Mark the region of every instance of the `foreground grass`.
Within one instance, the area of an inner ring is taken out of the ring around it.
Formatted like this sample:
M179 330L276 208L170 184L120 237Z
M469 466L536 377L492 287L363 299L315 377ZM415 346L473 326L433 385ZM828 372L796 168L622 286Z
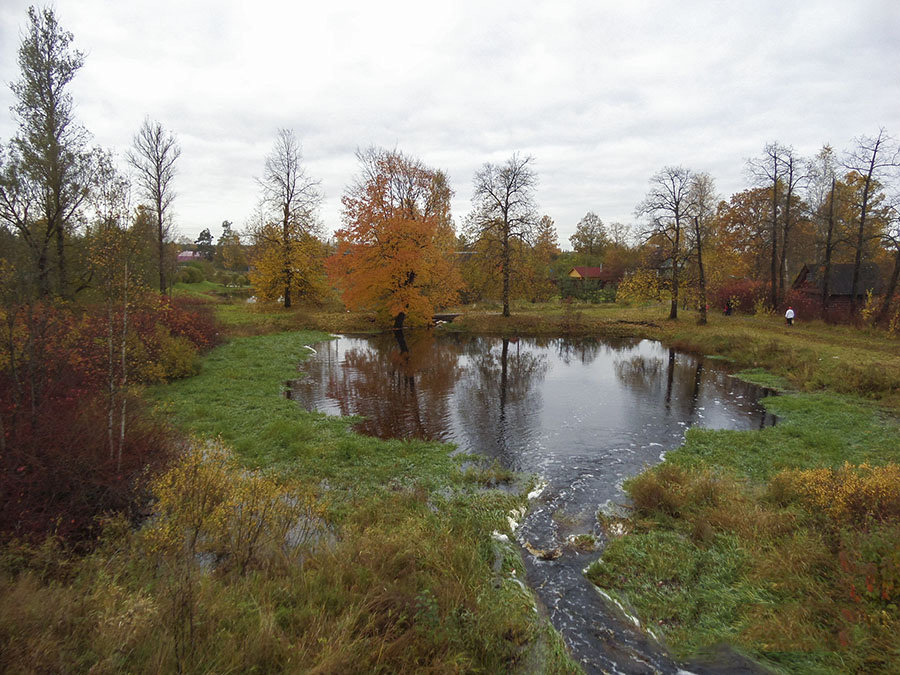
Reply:
M162 526L158 519L137 533L125 525L112 526L95 554L73 561L49 546L39 551L7 550L0 561L0 669L5 671L178 672L576 672L557 636L534 611L533 600L519 581L524 575L517 553L509 544L491 537L494 531L509 533L506 515L524 499L482 487L491 469L462 472L446 446L433 443L377 440L354 435L347 421L306 412L282 396L283 381L297 376L296 365L309 353L303 346L326 337L309 331L236 339L210 353L199 376L151 391L179 427L203 439L214 435L233 450L240 474L227 480L236 506L223 512L230 523L244 512L261 514L264 501L254 486L290 486L313 500L315 517L307 523L317 532L289 565L279 545L241 570L226 553L244 531L226 523L197 541L216 553L217 563L199 567L197 557L183 553L183 537L168 538L181 557L174 557L146 533ZM180 474L190 487L173 492L198 496L174 508L178 522L195 523L211 500L196 471ZM221 549L210 541L225 529Z

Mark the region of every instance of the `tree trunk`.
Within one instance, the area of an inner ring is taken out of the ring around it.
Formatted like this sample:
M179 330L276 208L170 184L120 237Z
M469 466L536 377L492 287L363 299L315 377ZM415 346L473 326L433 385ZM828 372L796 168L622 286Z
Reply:
M871 168L865 179L857 238L851 289L851 314L855 316L857 309L857 296L859 288L859 281L862 258L862 252L865 239L864 234L871 181L872 168Z
M675 239L672 255L672 280L671 303L669 319L673 320L677 320L678 306L679 285L678 274L678 253L680 245L680 224L676 214Z
M283 305L286 309L291 307L291 289L293 278L291 248L288 207L284 206L284 211L283 230L282 234L283 238L283 274L285 282L285 286L283 294Z
M107 341L108 395L108 410L107 429L109 452L109 459L112 460L115 454L114 418L115 416L115 372L114 329L114 320L112 308L112 300L108 299L107 311L108 329Z
M164 246L164 237L162 213L157 209L158 259L158 269L160 293L166 293L166 281L164 265L164 259L165 255ZM157 208L161 208L159 204Z
M791 198L794 185L793 181L794 165L793 155L788 155L787 191L782 228L783 233L779 267L778 294L779 299L785 298L787 267L788 263L787 256L789 237L791 225L790 217L791 213Z
M126 434L126 407L127 403L126 388L128 380L126 354L126 342L128 326L128 265L126 260L124 267L123 313L121 341L121 367L120 394L121 404L119 441L117 463L117 471L121 470L121 463Z
M67 270L65 257L64 242L65 234L63 225L60 222L55 228L55 233L57 256L57 263L58 277L57 281L58 287L58 293L60 297L67 298L69 290L68 285Z
M694 220L698 262L700 301L700 308L699 325L707 325L707 310L706 285L702 254L702 248L701 235L698 218L695 215Z
M406 313L401 311L394 318L394 325L393 327L395 331L402 331L406 317Z
M834 209L834 199L836 180L833 176L829 204L829 210L824 263L822 294L822 305L823 319L827 319L827 314L830 298L830 278L833 249Z
M777 271L778 260L777 247L777 208L778 204L777 199L777 159L776 164L775 175L773 179L772 215L771 234L771 243L770 280L770 303L773 310L778 306Z
M503 251L503 256L502 260L503 268L502 280L503 278L502 299L503 305L502 316L506 317L510 316L509 300L510 286L510 242L509 225L505 224L504 230Z

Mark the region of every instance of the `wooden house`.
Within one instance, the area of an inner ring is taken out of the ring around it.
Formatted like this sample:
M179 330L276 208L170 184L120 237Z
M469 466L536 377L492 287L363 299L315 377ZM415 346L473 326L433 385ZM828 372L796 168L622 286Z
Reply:
M849 305L851 300L853 272L854 265L850 263L831 264L828 287L830 306ZM824 266L804 264L792 285L793 290L818 298L823 294ZM857 302L864 301L869 290L875 294L883 292L882 274L880 268L875 263L865 263L861 265L857 291Z
M597 267L583 266L577 266L572 268L568 275L569 278L579 280L583 283L589 282L595 287L602 288L609 283L614 283L618 280L614 271L610 270L604 270L601 265Z

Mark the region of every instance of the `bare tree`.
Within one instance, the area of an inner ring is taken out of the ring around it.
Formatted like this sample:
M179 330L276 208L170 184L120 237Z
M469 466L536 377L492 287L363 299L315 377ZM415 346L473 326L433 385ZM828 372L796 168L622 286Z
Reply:
M790 151L776 141L765 146L761 157L748 160L748 170L760 185L771 189L770 229L769 227L770 243L770 305L774 308L779 304L778 273L779 266L778 247L778 224L779 202L778 194L783 180L782 172L784 163L784 155Z
M824 318L827 312L830 296L830 282L832 262L837 242L835 235L835 199L837 179L836 175L834 151L827 143L815 157L810 166L810 179L808 196L819 231L822 244L823 271L821 305Z
M87 195L91 179L91 158L86 149L88 134L74 119L73 101L67 87L83 64L83 54L72 48L73 35L60 27L52 9L37 10L32 6L28 11L29 24L19 49L20 79L10 85L17 100L12 109L18 120L18 132L4 158L0 155L0 220L22 236L34 261L39 293L44 296L50 293L51 242L55 242L58 295L69 296L66 256L66 237L74 226L74 216Z
M788 255L790 234L794 224L792 217L796 209L793 203L798 189L809 180L809 171L805 164L800 158L796 157L792 147L788 146L784 148L780 158L782 165L782 179L785 191L784 206L782 210L781 249L779 264L778 287L778 299L784 298L788 263Z
M631 226L617 221L614 221L608 225L609 236L612 242L615 246L623 247L628 245L632 232Z
M889 223L882 236L882 242L886 249L893 252L894 263L892 272L888 282L883 301L875 319L876 323L882 323L887 320L890 310L892 301L900 280L900 198L895 194L889 207Z
M706 280L703 258L704 247L709 237L710 226L715 216L717 206L719 199L715 189L714 179L707 173L698 173L691 177L689 203L693 224L693 228L689 236L690 245L696 253L698 269L699 297L699 308L700 314L698 322L701 326L707 324L707 303Z
M302 148L293 131L288 129L279 129L272 152L265 158L263 177L256 179L262 190L262 203L264 218L269 216L280 224L278 228L281 266L280 274L284 285L283 304L285 308L291 307L291 290L294 283L294 250L299 236L311 234L316 226L315 213L321 202L320 182L309 177L303 164Z
M863 252L867 240L870 236L866 229L872 203L882 178L887 172L900 166L900 145L881 128L876 137L861 136L856 139L856 147L845 156L843 166L849 171L856 172L862 178L862 192L856 207L858 211L858 225L854 245L855 252L853 273L851 285L851 312L855 313L857 306L857 298Z
M537 177L532 168L533 157L514 153L503 165L484 164L474 175L473 209L468 218L472 239L477 240L489 237L498 238L500 245L500 259L502 274L502 290L503 316L510 316L510 293L511 243L515 238L527 242L538 219L535 197Z
M182 151L173 134L165 130L161 123L152 121L147 117L133 139L133 148L127 155L128 162L135 170L137 187L144 199L148 200L156 220L157 234L159 286L160 292L166 292L165 255L165 241L168 235L171 218L170 208L175 197L174 180L176 173L176 163Z
M638 218L648 218L649 226L641 236L645 241L654 237L664 239L668 244L668 258L672 264L672 279L670 319L677 319L679 283L679 269L684 257L684 228L691 214L691 187L694 176L691 171L683 167L667 166L650 178L650 188L644 200L636 207L635 214Z

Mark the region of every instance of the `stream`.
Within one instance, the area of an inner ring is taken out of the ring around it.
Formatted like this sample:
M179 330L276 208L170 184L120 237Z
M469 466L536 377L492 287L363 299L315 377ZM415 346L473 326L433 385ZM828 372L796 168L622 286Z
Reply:
M776 422L758 401L767 391L729 376L720 363L671 349L655 341L632 339L507 339L417 331L366 336L344 336L314 346L316 352L299 369L307 375L290 383L288 395L309 410L364 417L356 427L359 432L384 438L423 438L455 443L460 451L478 454L516 472L538 475L543 486L515 534L525 560L528 582L575 657L589 673L761 672L736 654L722 653L709 663L678 664L625 613L604 598L583 575L583 569L601 553L578 551L566 542L577 534L592 534L604 540L596 516L598 508L613 509L626 502L622 481L661 461L665 452L679 446L691 425L717 429L758 429Z

